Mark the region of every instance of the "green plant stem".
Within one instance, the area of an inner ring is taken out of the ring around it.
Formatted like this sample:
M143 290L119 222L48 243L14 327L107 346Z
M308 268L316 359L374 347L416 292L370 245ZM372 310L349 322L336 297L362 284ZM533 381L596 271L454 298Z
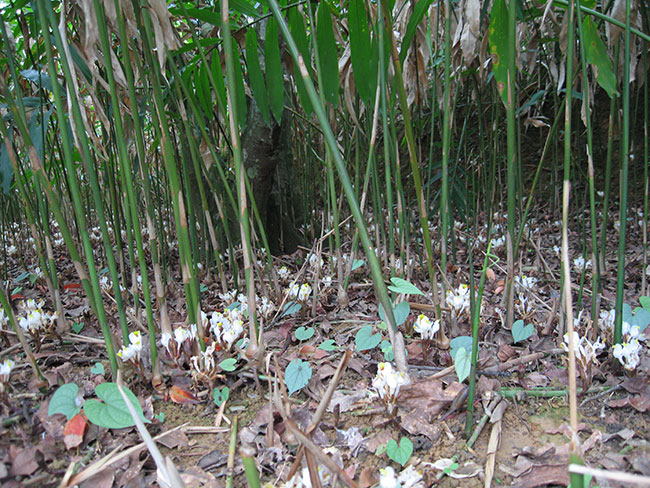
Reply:
M322 105L293 38L284 19L281 14L276 0L269 0L269 4L274 14L292 55L299 67L300 73L321 126L325 140L330 149L338 174L352 214L353 214L368 261L377 294L389 323L388 331L395 355L397 369L401 372L408 375L404 344L402 336L397 329L392 309L392 305L382 273L379 261L373 249L365 222L355 195L345 163L339 149Z

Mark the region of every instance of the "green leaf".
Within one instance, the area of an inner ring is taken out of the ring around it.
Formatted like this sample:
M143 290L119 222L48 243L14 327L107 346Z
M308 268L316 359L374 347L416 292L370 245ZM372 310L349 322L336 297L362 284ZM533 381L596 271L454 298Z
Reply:
M312 369L308 362L303 361L300 359L293 359L288 365L285 371L285 383L289 391L289 395L302 388L307 385L312 375Z
M220 390L214 387L212 394L214 403L219 407L221 406L223 402L227 401L229 398L229 392L230 394L229 387L225 386Z
M505 0L494 0L490 15L489 36L490 51L492 56L493 72L498 91L504 103L507 104L508 55L510 45L508 31L508 9Z
M211 60L211 65L212 73L215 85L217 102L220 109L225 118L226 114L227 98L223 73L218 49L214 49Z
M320 2L317 15L317 38L322 84L321 89L327 101L336 107L338 102L339 84L339 78L337 49L332 24L331 14L327 2Z
M647 310L650 311L650 297L646 296L641 296L639 299L639 301L642 307Z
M230 372L234 371L236 368L236 364L237 362L235 358L229 358L224 360L219 363L219 366L222 370Z
M164 423L165 417L165 416L164 412L160 412L159 414L155 415L154 414L154 418L158 420L160 423Z
M115 383L104 383L99 385L95 388L95 392L101 401L90 399L85 402L83 410L89 421L97 425L102 427L119 429L133 426L135 423ZM144 416L139 402L137 398L127 387L123 387L124 392L142 421L146 423L151 423Z
M308 340L310 338L314 335L315 331L313 327L307 327L301 326L296 330L295 334L296 338L300 341Z
M284 81L280 54L278 32L278 27L275 18L270 18L266 28L266 35L264 48L265 52L265 64L267 83L269 103L271 111L277 123L281 123L284 104Z
M457 352L461 349L465 349L467 354L471 354L472 346L473 341L471 336L458 336L450 341L450 356L454 359Z
M394 360L394 354L392 346L390 342L386 340L383 340L380 346L381 350L384 355L384 357L385 361L390 362Z
M0 182L2 185L2 191L5 195L9 195L9 190L11 190L11 180L14 175L14 169L9 160L9 152L7 151L7 147L3 141L0 147Z
M394 439L389 440L386 446L386 452L389 458L395 462L399 463L402 466L404 466L410 458L412 454L413 450L413 445L411 441L407 437L403 437L400 441L399 446Z
M84 323L80 322L75 322L72 324L72 328L75 333L78 334L81 332L84 326Z
M533 324L524 325L524 321L520 319L514 322L511 331L513 339L515 344L519 342L523 341L527 339L533 335L535 329Z
M354 76L355 84L360 97L367 105L371 104L375 94L376 85L373 86L372 80L376 80L376 73L370 73L370 60L372 56L370 38L369 23L367 17L366 9L363 0L350 0L348 8L348 18L349 38L351 53L351 58Z
M646 310L645 308L637 307L630 323L631 326L635 325L639 327L639 328L642 333L650 323L650 311Z
M423 295L425 294L416 287L416 286L405 280L397 277L392 277L391 280L392 286L388 286L388 289L396 293L407 294L416 294Z
M408 317L410 313L410 307L408 302L404 301L396 305L393 309L393 313L396 323L397 328L404 323ZM386 318L383 309L380 304L379 313L380 319L386 322Z
M365 265L365 261L360 259L355 259L353 262L351 269L351 271L354 271L359 268Z
M373 335L373 327L369 325L365 326L358 331L355 337L355 342L357 351L362 351L372 349L376 347L381 341L381 334L377 333Z
M79 386L73 383L68 383L59 387L52 397L49 404L48 411L49 416L59 413L63 414L69 420L80 412L81 408L78 404L77 397L79 390Z
M260 13L254 6L258 2L250 2L246 0L230 0L229 5L231 10L241 13L254 19L260 17Z
M246 35L246 61L248 68L248 72L249 84L261 115L265 122L270 126L270 112L266 85L260 64L258 52L258 41L255 29L248 29Z
M608 54L606 46L599 34L598 30L591 17L585 14L582 24L582 31L586 58L588 62L594 66L597 74L596 78L598 83L608 94L610 98L618 95L618 91L616 90L617 82L616 76L612 68L612 64Z
M303 16L297 11L299 10L294 8L289 10L289 22L290 32L303 58L308 73L312 72L311 57L308 40L306 35L307 31L305 26ZM299 67L294 61L293 66L293 76L298 94L301 106L306 115L311 115L313 108L300 73Z
M415 36L417 27L422 20L430 5L433 0L419 0L416 4L410 17L407 26L406 32L402 40L399 58L401 64L403 64L410 46Z
M323 342L318 348L329 352L336 350L337 348L335 344L335 340L329 339Z
M459 381L462 382L469 376L471 365L471 355L466 349L461 347L457 352L454 358L454 367Z
M299 302L291 301L285 304L279 318L283 318L284 317L293 315L301 310L302 306Z
M102 375L102 377L105 373L105 369L103 364L99 362L97 362L90 368L90 372L93 374L98 375Z
M245 88L243 79L242 68L239 53L239 48L237 47L237 43L233 43L232 49L233 53L234 71L235 85L233 92L236 97L237 111L238 122L240 127L242 128L246 125L247 104Z

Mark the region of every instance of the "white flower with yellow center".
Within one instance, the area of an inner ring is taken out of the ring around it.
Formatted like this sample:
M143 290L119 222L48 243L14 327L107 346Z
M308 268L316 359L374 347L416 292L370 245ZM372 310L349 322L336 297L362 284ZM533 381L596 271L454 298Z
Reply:
M440 321L436 320L432 322L426 315L420 314L416 320L414 324L414 330L420 334L424 340L432 340L434 336L438 331L440 327Z

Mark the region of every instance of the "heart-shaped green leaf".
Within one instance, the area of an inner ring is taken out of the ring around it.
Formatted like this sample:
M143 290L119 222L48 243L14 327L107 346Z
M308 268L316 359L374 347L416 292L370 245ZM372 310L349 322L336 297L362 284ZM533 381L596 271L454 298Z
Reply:
M307 340L313 336L315 332L315 331L313 327L307 327L301 326L296 330L295 335L298 340L302 341Z
M646 296L641 296L639 299L639 301L642 307L647 310L650 311L650 297Z
M57 413L63 414L69 420L81 411L81 409L77 399L79 389L78 385L71 383L60 386L52 397L49 404L48 411L48 415L53 415Z
M381 334L377 333L373 335L373 327L369 325L365 326L358 331L355 337L355 343L357 351L362 351L372 349L378 345L381 341Z
M334 351L336 348L335 341L331 339L328 339L323 342L318 348L329 352Z
M513 339L515 344L522 341L527 339L533 335L535 329L533 324L524 325L524 321L520 319L514 322L511 331Z
M407 301L403 301L396 305L393 309L393 313L396 323L397 328L404 323L408 317L410 313L410 307ZM386 318L383 309L380 304L379 311L379 316L381 320L386 321Z
M84 326L84 324L80 322L75 322L72 324L72 328L75 333L78 334L81 332Z
M220 391L218 388L214 388L212 393L213 395L213 399L215 403L218 407L224 402L228 400L229 396L229 388L225 385Z
M285 371L285 382L289 391L289 395L307 385L312 375L312 369L308 362L303 361L300 359L293 359L288 365Z
M302 306L300 303L293 301L289 301L284 307L280 315L280 318L293 315L301 310Z
M466 348L460 347L457 352L454 359L454 367L458 377L458 381L462 382L469 376L471 365L471 354L467 352Z
M450 356L455 360L455 356L459 349L464 348L468 354L471 354L472 346L473 341L471 336L458 336L450 341Z
M236 368L236 364L237 362L235 358L229 358L224 360L219 363L219 366L222 370L230 372L234 371Z
M90 372L93 374L98 375L102 375L102 377L105 373L105 369L103 364L99 362L97 362L90 368Z
M384 356L385 361L390 362L394 360L394 355L392 346L390 342L385 340L383 340L380 347L382 352Z
M119 429L129 427L135 424L126 404L119 391L116 383L104 383L99 385L95 388L95 392L100 401L92 399L86 401L83 410L89 421L97 425L102 427ZM124 392L141 420L146 423L151 422L144 417L142 408L137 398L127 387L123 387Z
M397 277L392 277L391 280L392 286L388 286L388 289L394 292L404 294L416 294L423 295L425 294L416 287L416 286L405 280Z
M399 447L396 441L392 439L387 442L386 447L386 452L389 458L394 461L398 463L402 466L404 466L411 456L413 451L413 445L409 438L404 437L400 440Z
M359 268L365 265L365 261L364 260L356 259L355 261L354 259L352 266L351 271L354 271Z

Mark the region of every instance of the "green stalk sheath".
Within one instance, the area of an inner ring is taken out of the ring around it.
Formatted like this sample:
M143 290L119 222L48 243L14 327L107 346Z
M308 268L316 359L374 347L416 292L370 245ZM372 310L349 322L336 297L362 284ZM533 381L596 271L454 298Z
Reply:
M622 115L621 152L620 211L619 220L620 224L619 235L616 301L616 309L614 333L614 343L619 344L622 340L622 329L623 315L622 311L624 298L625 270L625 253L627 218L628 187L630 122L629 118L630 102L629 84L630 76L630 58L631 18L630 6L631 0L626 0L626 14L624 48L624 58L623 62L624 70L622 86Z

